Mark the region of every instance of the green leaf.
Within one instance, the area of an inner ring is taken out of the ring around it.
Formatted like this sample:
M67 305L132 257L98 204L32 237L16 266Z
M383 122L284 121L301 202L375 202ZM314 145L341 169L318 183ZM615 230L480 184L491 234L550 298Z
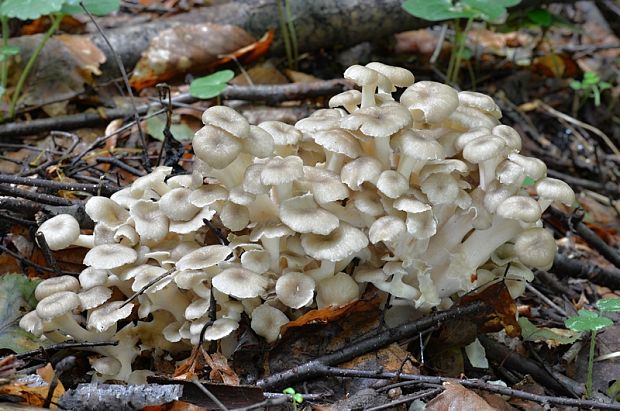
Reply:
M157 140L162 141L165 139L163 132L166 122L166 113L161 114L148 118L146 122L146 129L147 133ZM174 115L170 130L176 141L190 141L194 136L194 131L189 126L174 121ZM150 110L147 115L154 113Z
M620 298L608 298L606 299L601 299L596 302L596 304L597 308L601 311L614 312L620 312Z
M583 87L581 82L577 80L572 80L569 84L570 87L575 90L581 90Z
M293 401L298 404L299 404L303 403L304 399L302 394L298 393L294 393L296 394L293 394Z
M600 77L595 72L589 71L584 73L582 83L585 85L594 85L600 82Z
M553 15L548 11L544 9L535 9L527 12L527 18L533 23L541 27L545 28L550 27L553 23L554 19Z
M120 0L83 0L83 3L86 9L92 14L98 16L104 16L119 10L120 4ZM80 0L66 0L66 2L62 9L63 13L68 14L82 14L85 12L79 4Z
M611 84L607 82L601 81L598 86L601 91L611 88Z
M506 7L512 6L517 4L521 1L501 0L492 1L490 0L463 0L463 3L472 9L476 13L475 17L490 22L501 20L507 13Z
M285 394L290 395L294 395L296 393L294 389L292 387L288 387L282 391Z
M607 395L613 400L618 401L620 398L620 379L618 379L609 387L607 391Z
M65 0L4 0L0 6L0 15L1 15L11 18L16 18L22 20L31 20L60 11Z
M537 327L524 317L519 317L518 322L521 328L522 334L524 341L541 342L545 342L550 346L554 346L564 344L571 344L578 340L581 334L570 330L552 328L542 327Z
M419 18L430 21L437 21L454 19L459 18L477 17L475 13L466 7L460 2L456 2L453 6L452 0L428 0L424 1L416 0L407 0L402 4L402 8L407 12Z
M16 46L12 46L8 45L9 46L1 47L0 48L0 54L7 56L16 55L20 53L20 48Z
M522 184L523 187L533 186L536 182L537 181L533 178L529 176L526 176L523 181Z
M19 327L18 323L21 317L26 313L33 310L36 306L37 301L34 296L34 290L39 281L29 279L25 276L20 274L7 274L0 277L0 349L8 349L18 353L36 349L43 344L38 338Z
M234 72L231 70L221 70L210 75L193 80L190 85L189 92L193 97L204 99L212 98L217 96L225 89L227 85L226 83L234 77Z
M578 315L565 320L565 326L571 330L583 332L588 331L598 331L607 327L613 325L613 321L605 317L601 317L595 312L583 309L578 311Z

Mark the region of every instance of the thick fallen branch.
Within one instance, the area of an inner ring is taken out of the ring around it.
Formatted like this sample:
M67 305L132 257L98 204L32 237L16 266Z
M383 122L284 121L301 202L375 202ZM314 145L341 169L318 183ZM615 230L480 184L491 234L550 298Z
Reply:
M620 270L612 268L606 269L590 263L571 258L564 254L558 254L555 258L554 263L549 271L554 273L559 277L570 277L587 279L595 284L601 285L613 289L620 289Z
M277 85L229 86L222 92L221 97L228 100L264 101L270 103L334 95L351 88L353 84L341 79L323 81ZM132 109L122 108L124 109L103 109L96 112L88 112L70 115L19 122L9 123L0 125L0 138L14 138L54 130L71 130L84 127L91 127L103 125L117 118L129 118L134 114ZM197 100L185 93L174 97L171 103L192 103ZM154 107L161 108L158 101L137 106L137 110L140 115L146 114L149 109Z

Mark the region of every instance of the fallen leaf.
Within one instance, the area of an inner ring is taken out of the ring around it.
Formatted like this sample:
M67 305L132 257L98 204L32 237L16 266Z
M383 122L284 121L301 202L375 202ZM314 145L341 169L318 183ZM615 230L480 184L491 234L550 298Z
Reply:
M14 381L13 383L0 386L0 394L5 395L10 395L18 397L22 399L21 404L40 407L43 406L49 390L49 385L54 373L50 363L36 371L39 376L27 376ZM59 380L52 397L52 404L50 408L58 408L56 405L65 391L62 384Z
M495 411L495 408L490 406L484 399L473 391L468 389L457 383L451 382L447 382L443 384L445 390L426 405L426 411L444 411L449 410L472 411Z
M543 75L547 77L560 78L573 78L578 76L579 70L577 65L571 57L563 53L558 54L554 53L550 53L540 57L535 58L532 65L532 71Z
M503 328L509 336L515 337L520 335L520 327L516 317L517 307L508 290L503 282L499 282L489 286L480 292L475 294L470 294L463 296L459 304L464 305L476 301L482 301L488 306L492 308L493 312L482 316L473 316L468 319L475 322L480 325L478 332L484 333L501 331Z
M212 381L221 382L227 385L240 385L240 380L238 376L228 364L226 357L220 353L217 352L210 355L206 353L205 359L210 368L211 368L210 377Z
M328 323L354 313L361 312L371 311L376 309L380 303L380 296L377 293L371 300L358 300L342 306L331 306L319 309L312 310L297 319L282 326L280 330L283 336L289 329L297 327L302 327L309 324L320 323Z
M18 323L20 318L26 313L33 310L36 306L36 300L34 297L34 290L38 284L38 280L30 280L26 276L19 274L6 274L0 277L0 348L9 349L17 353L19 353L39 348L43 343L38 338L19 327Z
M205 24L183 25L164 30L151 40L148 48L143 53L135 68L130 80L131 86L139 90L190 72L195 73L207 70L222 60L219 56L231 54L254 43L256 38L237 26L206 23Z
M85 36L67 35L63 34L55 37L58 41L61 41L64 45L73 55L79 65L77 69L85 80L89 83L93 82L92 76L102 74L98 67L106 61L106 56L89 38Z
M567 329L541 327L537 327L524 317L519 317L518 322L521 328L522 334L524 341L541 342L545 342L549 348L553 348L563 344L572 344L580 338L581 334Z

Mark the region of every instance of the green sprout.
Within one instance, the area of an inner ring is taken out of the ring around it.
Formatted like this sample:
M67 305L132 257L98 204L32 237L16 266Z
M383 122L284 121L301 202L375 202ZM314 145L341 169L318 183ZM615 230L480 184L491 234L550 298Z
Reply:
M453 20L454 34L453 46L446 75L449 82L456 82L459 76L461 61L469 55L465 46L468 33L474 20L482 20L488 23L500 22L507 15L507 8L519 4L521 0L427 0L423 1L415 0L407 0L401 5L405 11L419 18L430 21ZM459 19L467 19L463 29Z
M578 315L567 319L564 326L574 331L581 332L591 332L591 337L588 361L588 368L586 380L586 397L591 399L592 393L592 385L593 361L595 352L596 336L597 332L609 326L613 325L613 321L608 318L600 316L599 313L582 309L578 311ZM601 311L620 311L620 297L613 299L604 299L597 302L597 308Z
M294 411L297 411L299 405L300 405L304 402L303 396L301 393L297 393L292 387L289 387L285 389L284 388L283 393L290 396L292 400L292 404L293 408Z
M611 88L611 84L601 80L598 74L592 71L588 71L584 73L581 81L573 79L569 84L569 85L575 92L573 103L573 111L576 112L589 98L593 99L596 107L599 107L601 103L601 93L605 90Z

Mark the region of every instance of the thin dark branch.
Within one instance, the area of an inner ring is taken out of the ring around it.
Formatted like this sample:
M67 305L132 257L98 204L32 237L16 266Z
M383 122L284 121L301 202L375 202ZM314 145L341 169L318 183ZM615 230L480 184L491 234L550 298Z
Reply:
M192 379L193 384L197 387L213 401L221 410L228 411L228 408L212 393L194 376Z
M0 185L0 193L3 193L5 195L19 198L23 198L29 200L40 203L55 206L70 206L74 204L74 201L69 200L59 197L51 195L29 191L19 189L5 185Z
M98 157L95 159L98 163L102 163L111 164L130 173L131 174L140 177L146 174L142 171L137 169L123 162L121 159L113 157Z
M57 351L66 349L85 348L91 348L105 346L114 346L118 345L118 341L105 341L101 342L64 342L55 344L45 347L41 347L38 349L21 353L15 354L16 359L24 359L36 356L38 355L45 356L47 352L52 351Z
M229 100L266 101L270 103L334 95L352 88L351 84L341 79L302 83L296 83L280 85L228 86L219 97ZM85 113L19 122L9 123L0 125L0 137L13 138L35 134L51 130L71 130L83 127L91 127L103 125L117 118L125 118L133 116L131 110L117 108L115 109L103 109L95 113ZM197 100L186 93L172 97L172 104L181 103L191 103ZM136 109L140 115L146 114L150 108L162 106L156 101L140 105Z
M608 287L612 289L620 289L620 270L614 269L606 269L590 263L574 259L564 254L557 254L554 260L554 264L549 271L554 273L559 277L564 277L585 278L596 284Z
M434 384L455 383L468 388L480 389L486 391L494 393L536 402L542 404L573 406L583 408L620 410L620 403L608 404L592 400L586 400L562 397L539 395L494 384L489 383L476 379L465 379L463 380L452 378L411 374L406 374L395 372L380 372L332 367L321 364L315 364L314 370L314 376L329 376L350 378L398 379L415 381Z
M17 253L4 246L0 244L0 253L5 253L13 257L22 263L32 267L36 270L40 272L50 272L54 273L55 272L52 268L45 267L33 262ZM76 276L80 273L67 272L61 271L61 275L69 275Z
M350 344L338 351L317 358L288 370L271 375L258 381L257 385L265 389L278 388L288 386L300 380L314 377L320 374L323 366L339 364L353 359L362 354L374 351L382 347L403 339L409 338L426 329L437 326L445 321L487 311L490 308L481 301L477 301L467 305L454 307L448 310L432 314L418 320L401 325L397 327L380 332L373 336Z
M141 295L152 286L161 280L170 275L177 269L173 268L163 273L150 281L143 287L126 300L124 302L119 308L119 309L127 305L128 304L140 295Z
M0 183L22 185L47 188L55 190L72 191L80 191L95 195L109 196L121 188L104 183L103 181L98 184L91 184L75 183L61 182L50 180L20 177L4 174L0 174Z

